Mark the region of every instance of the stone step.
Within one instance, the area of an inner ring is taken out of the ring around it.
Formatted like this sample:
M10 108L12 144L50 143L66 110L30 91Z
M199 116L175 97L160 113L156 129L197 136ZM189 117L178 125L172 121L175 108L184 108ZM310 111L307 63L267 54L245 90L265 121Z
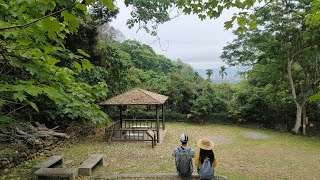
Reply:
M134 179L136 180L140 178L143 179L168 179L172 180L179 179L186 179L191 180L200 179L199 175L197 174L192 174L192 176L187 178L182 178L175 173L157 173L155 174L110 174L100 175L92 177L91 178L90 180L101 180L112 179ZM223 176L216 176L212 179L215 180L227 180L227 177Z
M78 177L78 168L41 168L35 172L34 175L34 176L36 180L46 177L51 177L68 178L70 180L72 180Z
M56 165L60 165L63 164L64 159L63 155L55 155L53 156L52 156L44 161L41 161L43 162L37 164L32 167L32 173L33 173L41 168L47 168L52 167Z
M92 154L89 158L84 161L79 167L79 175L90 176L91 176L92 172L92 169L97 165L103 165L103 160L104 154Z

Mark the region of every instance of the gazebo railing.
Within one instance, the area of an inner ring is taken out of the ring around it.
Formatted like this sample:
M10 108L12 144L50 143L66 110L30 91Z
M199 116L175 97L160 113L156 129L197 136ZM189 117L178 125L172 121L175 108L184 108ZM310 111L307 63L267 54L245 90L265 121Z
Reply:
M156 130L157 126L156 122L157 123L156 119L123 119L122 122L122 128L137 128L139 127L144 128L142 127L147 128L154 129ZM163 124L159 123L159 128L163 127L162 126L162 125ZM160 123L161 121L161 119L159 119Z
M156 120L156 119L127 119L123 119L122 122L122 128L121 126L121 122L117 121L105 128L105 139L107 142L112 141L152 141L152 138L149 137L146 132L150 129L157 135ZM157 140L157 136L155 140Z

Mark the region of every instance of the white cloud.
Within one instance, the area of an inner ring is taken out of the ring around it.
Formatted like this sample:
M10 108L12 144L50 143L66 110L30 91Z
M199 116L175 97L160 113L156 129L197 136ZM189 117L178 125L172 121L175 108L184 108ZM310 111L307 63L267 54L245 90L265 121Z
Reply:
M124 34L127 39L133 39L149 45L159 54L161 54L173 60L180 58L183 62L190 64L193 68L198 68L219 67L224 64L219 57L222 51L223 46L227 44L227 42L231 42L234 37L230 29L229 31L224 30L224 22L230 19L233 12L225 12L219 19L200 21L196 15L183 15L166 23L159 26L158 33L161 41L151 44L156 38L146 33L142 29L136 34L136 28L132 29L128 29L126 25L127 18L130 18L130 8L125 7L124 3L122 1L116 3L120 8L120 12L117 19L116 19L110 24L119 30Z

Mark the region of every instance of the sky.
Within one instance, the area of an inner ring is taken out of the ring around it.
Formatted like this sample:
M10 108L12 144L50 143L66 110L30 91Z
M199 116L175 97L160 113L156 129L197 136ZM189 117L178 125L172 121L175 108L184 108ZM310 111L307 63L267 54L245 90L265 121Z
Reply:
M161 45L157 42L152 44L157 38L148 34L142 29L137 32L138 27L136 26L130 30L125 23L130 17L131 7L127 8L121 0L117 0L116 5L120 8L120 12L115 20L110 24L115 28L121 31L124 35L126 39L133 39L145 44L149 45L154 49L156 53L161 54L172 60L180 59L185 63L189 64L195 69L205 69L218 68L225 64L223 62L219 57L222 52L223 46L227 45L227 42L231 42L234 38L231 30L224 30L224 22L230 19L233 13L229 11L222 14L222 16L217 19L207 20L201 21L196 15L182 15L170 21L160 25L158 31L158 35L160 38Z

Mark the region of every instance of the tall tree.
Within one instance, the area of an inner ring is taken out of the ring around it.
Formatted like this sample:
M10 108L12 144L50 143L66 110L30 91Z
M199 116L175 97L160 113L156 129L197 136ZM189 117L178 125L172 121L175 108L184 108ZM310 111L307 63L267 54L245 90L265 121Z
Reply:
M206 71L207 77L207 81L211 81L211 77L213 73L213 70L211 69L207 69Z
M221 75L222 81L226 75L227 77L226 67L225 66L221 66L219 72L220 77Z
M316 80L319 75L315 69L314 63L315 59L314 54L319 51L318 43L320 38L319 27L307 27L305 20L306 16L309 12L311 5L306 2L291 1L289 2L283 2L271 3L269 7L262 10L255 14L258 20L258 29L247 32L245 35L238 34L238 39L232 44L225 47L221 57L229 64L252 64L268 65L271 63L276 63L278 67L287 67L283 69L286 75L292 97L296 106L296 116L295 125L291 132L298 133L301 123L301 113L309 98L316 91L310 86L315 86ZM278 76L279 80L282 76Z

